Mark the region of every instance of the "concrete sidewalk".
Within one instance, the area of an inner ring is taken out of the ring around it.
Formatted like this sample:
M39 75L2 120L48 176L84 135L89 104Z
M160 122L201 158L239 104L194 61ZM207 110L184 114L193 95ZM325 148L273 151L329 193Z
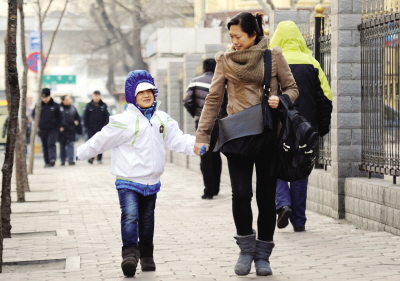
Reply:
M307 232L294 234L291 227L276 231L275 239L276 245L271 258L271 266L275 275L267 277L256 277L254 265L251 274L245 277L235 276L233 269L239 251L233 238L235 230L231 212L231 194L229 185L221 185L221 194L212 200L201 200L203 184L201 175L186 169L167 164L156 206L155 255L157 271L152 273L141 273L140 266L135 278L141 280L242 280L247 279L272 280L400 280L400 237L383 232L376 233L357 229L344 221L337 221L308 211ZM110 158L107 152L102 165L95 164L91 165L84 161L78 162L76 166L59 167L59 161L54 168L44 169L41 158L36 159L34 175L29 176L31 192L26 194L27 203L12 203L12 232L16 236L4 240L4 262L41 261L45 264L35 264L23 269L23 273L0 273L0 280L125 280L120 268L121 258L120 213L117 193L114 184L115 179L109 172ZM48 267L43 271L32 271L49 262L54 260L54 268ZM10 271L13 266L5 266L4 271ZM253 211L256 215L257 209L254 201Z

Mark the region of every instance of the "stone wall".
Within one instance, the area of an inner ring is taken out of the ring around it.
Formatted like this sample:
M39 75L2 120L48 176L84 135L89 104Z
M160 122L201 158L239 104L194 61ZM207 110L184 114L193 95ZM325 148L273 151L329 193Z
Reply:
M347 178L345 181L345 218L356 226L358 227L375 231L386 231L400 236L400 187L391 183L392 182L380 179L354 178Z
M155 79L155 85L158 87L159 91L158 95L158 99L161 103L161 104L159 108L160 110L167 111L167 107L168 101L167 96L168 98L168 90L165 81L168 74L168 70L166 69L158 69L156 72L154 79Z

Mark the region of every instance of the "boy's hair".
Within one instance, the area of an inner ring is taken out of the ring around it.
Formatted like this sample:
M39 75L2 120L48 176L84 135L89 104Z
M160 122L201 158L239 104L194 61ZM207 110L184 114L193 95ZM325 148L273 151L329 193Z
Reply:
M100 91L97 90L92 93L95 95L101 95Z
M205 59L203 62L203 66L204 72L214 72L216 67L216 60L211 58L209 59Z

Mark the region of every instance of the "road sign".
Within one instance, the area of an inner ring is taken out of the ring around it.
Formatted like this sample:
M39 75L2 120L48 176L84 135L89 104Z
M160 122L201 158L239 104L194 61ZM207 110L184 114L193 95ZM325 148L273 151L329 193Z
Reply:
M32 71L36 73L38 72L38 62L40 55L40 53L38 52L32 52L27 59L29 68ZM45 63L46 59L44 55L43 58L42 63Z
M44 74L42 83L47 85L58 84L76 84L76 76L74 75L45 75Z
M37 51L37 52L40 51L40 32L36 31L32 31L28 34L30 34L30 51L34 52ZM43 43L44 41L44 33L42 33Z

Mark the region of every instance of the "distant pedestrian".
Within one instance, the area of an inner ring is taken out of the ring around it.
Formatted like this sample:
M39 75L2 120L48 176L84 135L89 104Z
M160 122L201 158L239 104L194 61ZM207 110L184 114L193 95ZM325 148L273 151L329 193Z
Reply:
M172 151L194 156L193 149L195 138L182 132L179 128L178 123L166 113L157 109L160 103L157 99L158 90L155 86L153 78L146 70L136 70L128 74L125 86L125 95L128 106L124 112L110 117L110 123L84 144L78 148L77 157L83 160L112 148L111 173L116 176L116 186L119 196L121 211L122 256L123 260L121 265L124 275L134 277L139 257L142 271L156 271L153 255L154 215L157 195L161 186L160 177L164 171L165 161L165 145Z
M68 160L68 165L75 165L74 158L74 143L76 139L76 134L82 134L82 130L81 119L76 108L71 104L71 97L67 95L62 97L61 110L63 116L64 124L64 131L60 133L59 139L60 145L60 155L61 165L64 166L67 158Z
M270 266L269 259L275 244L273 240L276 223L275 197L277 178L274 170L277 147L279 127L277 122L272 122L273 130L266 129L262 132L231 139L223 144L221 148L227 159L232 188L232 208L236 231L235 240L240 249L240 254L234 270L237 275L248 275L251 270L251 265L254 259L257 275L271 275L272 271ZM268 39L264 37L262 26L263 14L259 13L255 15L248 12L242 12L231 19L227 25L232 44L231 48L225 52L219 52L216 56L217 65L208 96L201 115L196 136L195 152L199 155L201 147L210 143L211 133L220 110L226 87L229 94L227 109L229 117L239 114L261 103L264 81L264 54L268 47ZM271 53L271 69L270 90L268 103L275 116L281 100L277 97L279 86L283 92L283 98L289 102L294 102L299 94L288 64L282 54L281 48L272 48ZM254 167L256 172L256 197L258 210L257 231L253 230L253 214L251 204L253 193L252 182ZM238 125L250 124L244 115L242 123L238 120ZM241 131L230 128L232 132L236 132L235 137L241 134ZM262 122L261 116L257 119Z
M109 117L109 113L107 109L107 104L101 100L101 95L100 91L95 91L92 95L92 101L88 103L85 109L84 114L84 125L87 131L88 135L88 139L92 138L97 132L101 131L102 128L107 125ZM97 155L98 164L102 164L102 155L101 153ZM89 158L88 162L93 165L94 157L90 159Z
M294 108L308 120L313 126L317 127L321 137L328 133L330 124L332 108L332 94L326 77L318 62L312 56L312 51L308 49L305 41L296 24L292 21L284 21L279 24L271 40L270 47L281 47L297 84L299 91L299 96L294 104ZM276 199L276 205L278 216L277 228L285 228L288 224L289 217L295 232L305 231L305 224L307 219L305 214L306 208L307 190L308 178L306 179L290 183L290 188L287 182L278 179Z
M57 158L56 145L58 134L64 130L63 126L63 122L62 115L60 111L60 105L54 101L50 95L51 93L49 88L45 88L42 90L41 97L42 103L41 107L39 127L39 132L38 134L41 139L42 145L42 149L44 157L45 164L45 168L54 166ZM32 117L35 118L36 105L32 113Z
M227 104L227 93L225 93L221 108L216 120L211 136L209 152L201 156L201 161L200 166L203 176L204 185L205 185L204 193L201 198L204 199L211 199L219 193L222 164L220 152L213 152L215 146L218 138L219 129L218 124L218 120L227 116L226 108ZM203 74L193 79L188 87L186 96L184 100L184 105L191 116L195 118L195 126L197 130L200 117L206 98L209 93L209 89L213 78L216 65L215 59L207 59L203 61Z

